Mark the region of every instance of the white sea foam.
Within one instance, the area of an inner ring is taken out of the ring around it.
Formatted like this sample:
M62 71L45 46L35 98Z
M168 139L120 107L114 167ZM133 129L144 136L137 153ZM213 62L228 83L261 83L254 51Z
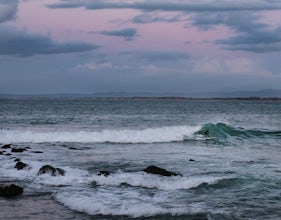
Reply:
M206 183L211 184L216 182L222 178L214 177L183 177L179 176L169 177L164 177L159 175L155 175L147 174L143 172L127 173L119 172L121 173L113 174L107 177L101 176L94 176L93 179L98 185L105 185L118 186L124 183L134 187L154 188L162 190L173 190L188 189L196 187L202 184L202 183Z
M126 215L136 218L146 216L151 216L163 214L176 215L196 213L204 210L204 205L202 202L187 204L182 199L182 193L187 193L187 191L183 191L180 194L178 190L183 190L192 188L198 186L203 183L215 183L220 179L216 177L165 177L147 174L143 172L136 172L128 173L118 172L107 177L94 175L92 180L97 184L96 188L77 188L77 190L71 192L63 192L57 193L55 197L58 202L73 210L84 212L91 215ZM129 185L127 186L123 185L124 183Z
M118 190L112 191L112 189L98 189L98 190L74 192L71 193L67 192L63 192L56 194L55 199L62 204L71 209L93 215L124 215L134 217L134 218L146 216L151 216L163 214L177 215L194 213L202 211L204 204L193 203L186 206L177 201L177 195L175 194L171 195L164 192L159 192L158 194L150 195L134 190Z
M65 167L60 166L65 172L65 176L52 176L48 173L40 175L38 175L38 172L41 167L47 164L41 162L29 160L23 161L29 166L21 170L17 170L15 167L16 162L9 160L3 160L0 167L0 176L11 179L18 180L24 180L31 181L34 188L40 188L43 186L53 186L70 185L75 186L83 184L90 184L92 180L92 176L90 176L88 171L82 170L77 168ZM53 164L49 164L55 167L58 167Z
M107 142L116 143L159 143L164 142L183 141L187 137L192 137L194 133L200 130L202 128L199 126L169 126L165 127L155 128L151 128L140 130L127 130L129 129L94 131L80 131L74 132L66 131L44 132L33 131L19 130L0 130L0 143L22 143L29 142L34 143L57 142L71 142L94 143L103 143Z

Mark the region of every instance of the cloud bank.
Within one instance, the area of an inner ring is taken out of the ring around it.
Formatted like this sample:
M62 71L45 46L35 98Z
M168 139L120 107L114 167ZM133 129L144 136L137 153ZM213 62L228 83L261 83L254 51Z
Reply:
M281 51L281 27L273 28L266 24L260 21L262 17L255 14L244 13L234 12L229 13L215 13L217 14L206 13L194 16L193 19L193 24L198 27L200 27L204 30L207 30L217 25L224 25L236 32L236 35L231 37L227 39L220 39L215 41L216 44L223 45L223 48L227 50L235 50L255 52L260 53L277 51Z
M49 37L37 34L32 34L24 31L20 31L16 29L9 27L5 27L1 26L0 29L0 55L10 55L27 56L31 56L41 54L50 54L71 53L80 52L93 50L98 48L98 46L92 44L71 42L65 43L55 42Z
M168 23L175 22L187 22L188 18L184 16L188 14L194 15L190 18L193 26L206 30L219 25L224 25L236 33L227 39L219 39L214 41L215 44L222 45L222 49L236 51L247 51L257 53L263 53L277 51L281 51L281 26L272 29L268 24L260 22L262 17L256 13L271 10L281 10L281 2L276 0L239 0L235 1L229 0L201 0L195 1L189 0L185 1L175 0L168 0L164 1L156 0L149 0L130 1L122 0L118 1L108 0L98 0L94 1L80 0L62 0L61 3L47 5L51 9L60 8L73 8L82 7L89 10L110 9L133 9L145 12L132 18L131 22L137 24L145 24L157 22L164 22ZM130 28L121 30L112 30L101 32L101 34L112 36L117 36L122 37L126 40L133 40L136 36L136 29ZM161 15L157 12L178 12L171 15Z
M118 1L102 0L91 1L83 0L65 0L61 2L63 3L51 4L48 5L49 8L74 8L83 7L90 10L107 9L133 9L151 11L151 10L174 11L194 12L203 11L246 11L269 10L274 10L281 9L281 3L277 1L269 0L254 0L250 1L244 0L211 0L207 1L203 0L193 1L192 0L186 1L175 0L171 1L149 0L133 1L134 2L124 0Z

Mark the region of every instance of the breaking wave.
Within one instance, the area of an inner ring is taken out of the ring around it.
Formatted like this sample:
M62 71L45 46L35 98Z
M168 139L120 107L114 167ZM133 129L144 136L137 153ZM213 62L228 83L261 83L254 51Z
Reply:
M167 126L169 127L151 128L140 130L114 130L92 131L81 131L73 132L67 131L45 132L24 131L14 130L0 130L0 143L20 143L29 142L34 143L57 142L70 142L93 143L155 143L170 142L183 141L187 137L192 137L196 131L197 133L201 128L201 126Z
M70 192L63 192L55 194L55 199L62 204L70 209L86 213L90 215L104 215L129 216L134 218L161 215L181 215L195 213L198 211L198 204L192 204L188 207L182 205L179 201L179 190L184 190L191 189L204 183L209 184L213 184L220 180L220 178L212 177L186 177L164 178L166 177L148 175L141 172L133 173L123 173L121 172L108 177L96 176L92 179L95 181L94 188L82 191Z
M145 174L144 172L129 173L125 173L121 172L121 173L114 174L107 177L99 176L93 176L94 186L119 186L140 187L150 189L169 190L173 190L190 189L199 186L204 183L209 184L215 183L220 180L220 178L214 177L182 177L178 176L166 178L161 176Z
M43 131L2 130L0 132L0 143L27 143L25 142L34 143L59 142L86 143L119 143L126 144L159 143L190 141L220 140L226 139L231 137L244 138L271 137L269 138L281 138L281 131L264 130L254 129L246 129L239 127L235 127L222 123L213 124L212 122L201 126L170 126L155 128L150 128L138 130L136 129L127 129L113 130L107 129L100 131ZM208 130L209 136L204 133Z
M275 138L281 138L281 131L264 130L256 129L245 129L241 127L234 127L223 123L219 123L215 124L209 123L210 124L205 124L197 133L197 134L202 135L208 130L210 136L215 137L219 139L224 138L233 137L248 138L265 137L269 136Z

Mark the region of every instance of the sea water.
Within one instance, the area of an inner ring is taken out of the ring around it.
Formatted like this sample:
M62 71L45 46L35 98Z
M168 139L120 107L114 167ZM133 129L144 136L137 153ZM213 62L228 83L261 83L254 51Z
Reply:
M156 219L281 219L281 102L230 100L171 100L125 99L121 100L93 99L33 98L29 99L0 99L0 146L12 143L12 147L21 148L28 147L28 150L21 153L11 153L9 148L0 156L0 183L14 183L24 188L24 194L14 198L0 198L0 219ZM46 164L65 170L65 176L38 175L38 170ZM178 174L171 177L145 173L141 171L150 165L154 165ZM15 169L15 157L29 165L29 169L19 170ZM98 175L100 171L109 171L109 176Z

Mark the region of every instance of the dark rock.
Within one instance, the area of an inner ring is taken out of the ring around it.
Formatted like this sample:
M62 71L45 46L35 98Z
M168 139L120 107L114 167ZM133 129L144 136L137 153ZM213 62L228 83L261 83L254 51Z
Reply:
M4 155L8 156L11 156L13 154L10 153L8 153Z
M12 147L11 152L18 153L22 153L23 151L27 151L27 149L25 148L13 148Z
M94 180L91 184L91 187L96 188L98 185L99 184L95 181Z
M21 159L17 158L13 161L15 162L19 162L20 160Z
M5 197L11 197L19 195L23 193L23 188L13 184L9 186L0 186L0 196Z
M0 155L4 154L2 153L4 152L0 151Z
M0 148L3 149L10 149L11 148L11 144L7 144L5 145L4 145Z
M60 168L56 168L56 169L59 174L59 175L64 176L65 175L65 171L64 170Z
M179 175L179 174L169 171L166 170L158 167L156 166L148 166L150 167L145 168L147 169L141 170L147 173L154 174L156 174L164 176L175 176Z
M65 172L64 170L60 168L56 168L52 166L48 165L46 165L42 166L39 170L38 175L41 175L47 173L51 174L53 176L57 176L59 175L64 176Z
M35 153L40 154L44 152L40 151L32 151L32 153Z
M107 177L108 176L111 174L107 171L100 171L98 174L98 175Z
M79 149L74 147L70 147L67 149L74 150L79 150Z
M196 161L193 159L189 159L189 161L194 162L192 161Z
M16 163L15 167L17 170L22 170L26 168L30 168L31 167L27 164L19 161L18 163L17 161L17 165Z

